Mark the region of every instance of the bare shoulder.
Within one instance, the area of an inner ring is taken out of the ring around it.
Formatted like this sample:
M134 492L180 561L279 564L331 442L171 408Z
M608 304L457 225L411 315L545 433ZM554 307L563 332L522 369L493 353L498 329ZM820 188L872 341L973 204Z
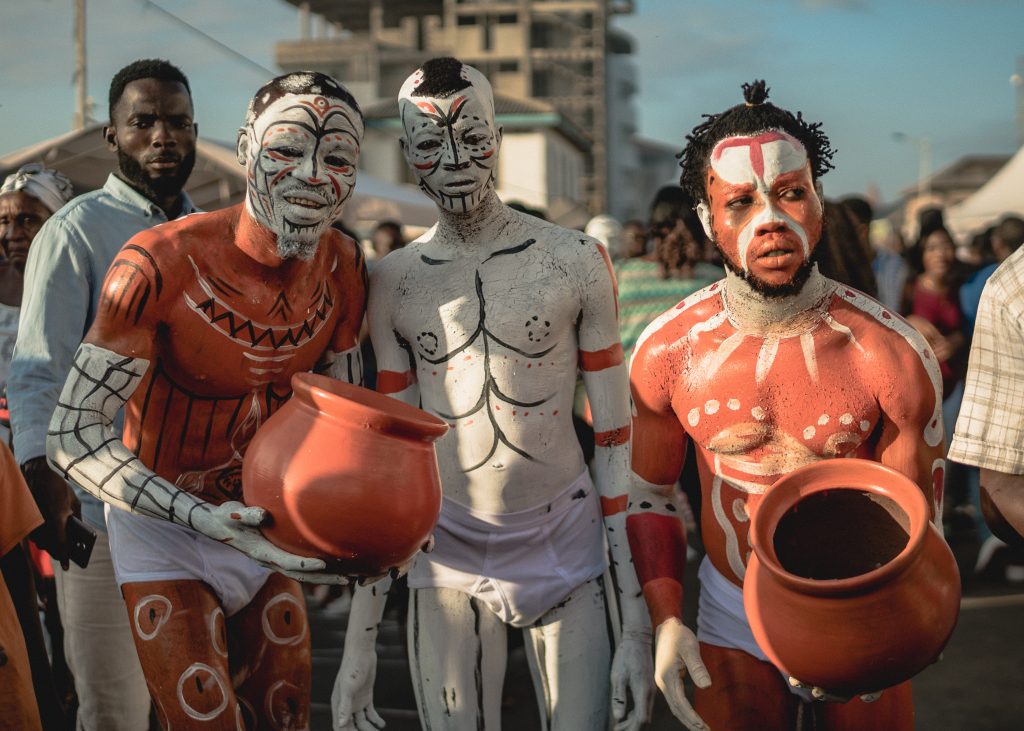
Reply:
M836 289L836 296L830 311L833 320L838 326L848 328L859 345L862 352L873 361L872 366L876 368L881 367L904 368L912 364L927 367L928 360L935 364L934 356L924 337L903 317L887 308L875 299L852 288L841 285Z
M326 263L336 280L348 285L366 284L367 272L366 262L362 247L357 241L337 229L329 228L322 238L321 243L326 255Z

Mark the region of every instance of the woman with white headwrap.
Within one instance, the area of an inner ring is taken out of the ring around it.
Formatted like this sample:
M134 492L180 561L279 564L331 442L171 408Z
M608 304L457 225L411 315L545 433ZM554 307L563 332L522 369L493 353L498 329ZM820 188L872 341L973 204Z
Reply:
M23 286L23 275L28 252L32 241L46 220L73 197L72 185L69 179L58 171L45 168L41 163L32 163L23 166L5 179L0 189L0 244L3 250L3 259L0 265L0 396L6 383L11 356L16 337ZM7 441L8 427L4 423L0 427L0 439ZM6 412L6 398L1 411Z

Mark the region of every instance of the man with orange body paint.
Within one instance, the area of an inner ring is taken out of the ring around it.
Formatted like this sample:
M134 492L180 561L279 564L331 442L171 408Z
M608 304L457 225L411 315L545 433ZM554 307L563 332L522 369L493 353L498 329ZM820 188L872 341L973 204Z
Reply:
M322 560L293 555L274 546L258 532L267 511L241 504L241 460L257 428L291 396L291 374L314 368L348 382L362 382L357 338L367 301L366 272L358 245L330 227L353 189L363 129L361 110L347 89L323 74L298 72L273 79L256 92L238 137L238 159L247 171L247 202L221 211L194 215L141 232L125 244L108 271L94 324L79 349L50 426L47 454L63 475L107 502L107 522L116 577L124 595L146 681L164 728L213 729L259 728L308 729L311 679L310 641L303 597L298 582L345 583ZM109 430L120 407L126 412L123 442Z
M627 529L638 574L655 628L656 680L676 716L689 728L727 731L795 728L804 716L815 715L816 728L889 731L914 728L909 681L875 696L834 703L820 687L802 695L827 701L807 704L755 643L743 607L742 583L751 551L747 528L762 496L780 476L816 460L849 456L875 459L906 474L920 486L936 515L941 515L942 432L939 367L923 338L906 322L867 296L818 274L813 256L822 231L822 198L818 177L831 168L829 142L819 128L769 103L763 81L744 86L746 102L710 119L695 129L682 156L682 183L698 203L697 211L727 265L727 278L695 293L651 323L638 343L629 369L634 406L632 467L634 475ZM701 527L707 555L700 568L701 591L697 634L682 624L685 539L671 495L690 441L695 445L702 494ZM685 697L682 679L688 672L696 686L694 709Z

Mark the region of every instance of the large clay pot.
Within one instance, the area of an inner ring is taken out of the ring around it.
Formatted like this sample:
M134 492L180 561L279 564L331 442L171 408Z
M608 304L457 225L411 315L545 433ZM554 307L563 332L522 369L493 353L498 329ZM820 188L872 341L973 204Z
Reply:
M751 519L753 550L744 581L744 604L757 643L775 665L800 681L847 697L883 689L905 681L936 660L951 635L959 612L960 580L954 557L937 529L929 521L929 505L917 485L900 473L878 463L859 459L830 459L805 466L778 480L767 492Z
M262 425L248 447L241 471L245 504L267 508L272 521L261 530L276 545L294 554L327 559L332 569L350 575L378 575L411 559L431 534L439 515L441 500L440 482L433 442L449 429L445 422L421 410L375 392L320 375L299 372L292 377L293 397Z

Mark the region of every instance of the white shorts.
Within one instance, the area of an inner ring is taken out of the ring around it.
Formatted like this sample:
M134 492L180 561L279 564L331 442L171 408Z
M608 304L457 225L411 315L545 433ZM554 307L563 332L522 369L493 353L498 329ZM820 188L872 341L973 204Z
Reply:
M440 518L434 532L435 546L431 553L418 555L407 577L410 588L447 588L459 590L479 599L507 624L518 628L530 625L568 596L578 586L603 574L607 566L603 520L598 496L588 473L584 473L552 500L534 508L514 513L492 514L479 512L449 500L443 500Z
M701 586L698 608L697 637L700 642L716 646L741 650L762 661L771 663L754 638L745 610L742 590L720 573L706 555L699 569L698 576ZM794 688L788 681L788 674L779 670L786 681L785 686L794 694L806 701L811 701L810 689L805 688Z
M262 587L273 571L257 563L243 553L186 527L163 520L132 513L107 505L106 510L107 527L116 580L119 586L129 583L174 580L199 580L209 585L219 599L226 615L231 616L249 604Z
M706 555L701 562L698 574L701 586L698 606L697 627L697 637L699 641L716 646L741 650L762 661L769 660L758 645L754 637L745 612L742 588L738 587L719 572Z

